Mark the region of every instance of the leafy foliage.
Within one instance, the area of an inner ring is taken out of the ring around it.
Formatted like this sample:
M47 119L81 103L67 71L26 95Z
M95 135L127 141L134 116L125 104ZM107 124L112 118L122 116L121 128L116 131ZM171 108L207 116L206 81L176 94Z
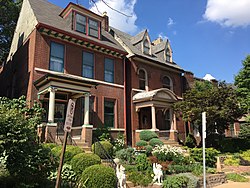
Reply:
M11 42L15 29L17 20L19 15L20 7L22 1L6 0L1 0L0 3L1 7L0 5L0 63L6 60L11 44Z
M163 145L164 144L160 139L156 138L152 138L149 142L149 146L150 144L153 148L154 147L157 145Z
M244 111L245 115L246 114L250 113L250 55L248 55L242 63L243 67L242 68L239 72L238 75L235 76L235 84L238 98L241 106Z
M136 142L136 146L140 147L148 145L148 143L147 142L143 140L140 140Z
M11 176L15 178L17 186L21 183L28 184L33 186L41 184L47 177L49 171L53 170L56 166L56 162L53 157L51 153L49 148L45 148L41 145L38 144L36 138L35 125L39 124L41 112L43 111L40 107L35 105L29 109L26 102L25 97L20 98L11 100L6 98L0 98L0 157L6 157L6 166Z
M153 138L158 138L158 136L155 132L147 130L142 130L144 131L141 131L139 135L140 139L141 140L148 141L152 139Z
M93 144L92 145L92 151L96 154L102 159L105 159L105 155L102 149L103 146L104 150L105 149L107 153L111 156L113 155L113 145L108 141L101 141L100 140L100 144L98 142L97 142ZM102 146L102 147L100 146L101 143Z
M187 187L187 186L189 179L189 178L183 175L177 175L173 176L167 176L163 182L163 188L180 188Z
M82 174L81 178L82 182L85 182L86 180L85 186L90 188L112 188L116 187L117 178L116 177L115 170L110 167L109 167L102 165L94 165L85 169Z
M236 182L249 182L249 179L239 174L235 173L228 173L227 175L226 173L226 178L229 180Z
M189 133L185 141L185 146L190 147L188 148L192 148L196 147L196 140L193 135L194 134L191 134Z
M152 180L151 173L149 172L143 172L135 170L132 170L128 173L127 177L128 181L130 181L134 183L136 185L144 186L144 187L151 183L153 179Z
M101 158L98 156L94 154L90 153L81 153L76 155L72 158L71 163L72 168L77 175L80 176L81 176L82 172L88 167L97 164L101 164Z
M130 147L126 149L122 149L116 152L115 157L116 155L116 158L120 159L122 163L126 163L130 164L133 163L134 159L134 149Z
M206 148L205 153L206 157L205 155L206 161L206 165L210 167L214 167L216 163L217 159L216 161L216 155L217 157L219 153L220 152L213 148ZM203 156L202 148L194 148L190 150L190 155L195 161L203 163L202 162L203 159L202 154Z
M242 111L237 100L236 92L232 86L228 85L223 82L218 83L218 86L211 85L213 84L207 81L203 82L196 82L193 88L187 91L184 95L184 100L176 103L174 106L175 111L180 113L185 121L190 121L194 126L199 127L201 133L201 126L202 122L201 116L202 112L206 112L207 130L207 137L208 137L217 130L219 134L223 134L225 129L227 128L228 123L232 123L238 118L242 115Z
M242 124L240 127L239 138L246 139L250 140L250 124L246 123L247 124Z
M149 160L148 159L146 154L141 154L137 155L135 160L136 166L139 172L140 171L152 170L152 166Z

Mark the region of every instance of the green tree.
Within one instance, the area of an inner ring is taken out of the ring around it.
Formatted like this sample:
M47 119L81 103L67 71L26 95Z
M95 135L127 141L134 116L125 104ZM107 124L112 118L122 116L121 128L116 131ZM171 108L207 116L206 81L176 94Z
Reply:
M22 182L24 185L37 186L43 184L47 177L49 172L57 166L49 149L44 147L37 142L36 132L34 127L41 121L39 117L43 111L37 104L28 109L27 103L24 96L20 98L11 100L6 98L0 98L0 157L4 158L5 160L4 164L10 175L12 177L15 179L15 186L20 187Z
M19 14L22 1L23 0L0 0L0 63L5 61L9 52L10 46L11 46L11 42L15 29L18 17Z
M240 103L241 107L244 111L245 114L248 114L248 121L250 121L250 83L250 55L248 55L244 61L242 63L243 67L242 68L239 72L238 75L235 76L235 83L237 94L238 99Z
M233 123L242 113L239 107L238 102L236 97L236 93L232 86L228 85L223 82L218 83L218 86L215 86L206 80L205 82L196 82L193 88L187 91L184 95L183 101L178 102L174 105L175 111L180 112L184 121L188 121L201 130L202 119L201 116L202 112L206 112L207 128L207 136L214 134L217 130L219 134L223 134L225 129L227 128L229 123Z

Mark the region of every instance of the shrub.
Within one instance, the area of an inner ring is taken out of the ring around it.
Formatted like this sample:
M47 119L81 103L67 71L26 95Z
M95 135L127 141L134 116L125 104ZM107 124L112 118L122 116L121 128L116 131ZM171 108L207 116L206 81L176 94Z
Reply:
M138 155L137 155L135 160L136 166L139 171L144 171L150 169L152 169L150 161L148 160L146 154L140 154Z
M114 145L113 143L114 147L113 146L114 154L115 152L125 148L125 141L124 134L118 133L118 135L116 139L114 141Z
M151 147L156 147L154 146L158 145L161 146L159 145L164 145L164 144L160 139L156 138L152 138L149 142L149 145L153 146Z
M142 147L148 145L146 141L142 140L141 140L137 142L136 143L137 148L138 147Z
M113 154L113 145L108 141L99 141L101 142L97 142L92 145L92 151L94 151L94 153L98 155L101 159L105 159L106 158L104 152L102 148L103 147L106 151L108 155L112 156ZM101 148L100 143L102 146Z
M198 163L199 164L196 164L193 166L192 173L193 174L196 176L201 176L203 173L203 166L202 165Z
M198 183L199 179L199 178L195 176L191 173L182 173L176 176L183 176L188 178L187 187L190 188L197 188Z
M239 174L235 173L228 173L230 174L226 174L226 178L229 180L236 182L248 182L249 180L249 179Z
M242 124L240 127L239 138L245 139L249 139L250 141L250 124Z
M85 152L80 148L76 146L69 145L65 147L67 148L66 149L64 157L64 163L70 163L70 160L76 155L80 153L81 153ZM54 155L57 159L60 159L61 152L62 150L62 146L57 146L55 147L51 150Z
M250 149L250 139L233 138L225 138L220 141L220 148L219 148L221 152L227 152L234 153L238 152L242 150L245 150Z
M205 155L206 153L205 159L206 157L206 165L209 167L215 167L216 161L217 161L216 159L216 155L217 157L219 153L216 149L212 148L206 148ZM202 162L203 161L203 157L202 157L203 155L202 148L194 148L190 150L190 156L195 159L194 160L198 162Z
M194 135L189 133L187 137L186 136L185 145L186 146L190 148L192 148L196 147L196 140L194 136L192 136Z
M51 150L58 145L54 143L45 143L43 144L42 144L44 148L50 148Z
M153 180L151 176L151 172L145 172L147 173L138 171L134 170L136 171L132 171L128 173L126 174L128 174L127 177L128 181L130 181L136 185L144 186L148 186L148 183L149 185L152 181Z
M140 139L141 140L148 141L152 139L153 138L158 138L158 136L155 132L147 130L143 130L145 131L141 131L139 135Z
M147 156L153 155L152 154L153 147L151 145L147 145L146 147L145 145L145 149L146 151L145 152Z
M77 175L81 176L82 172L88 167L97 164L101 164L101 159L98 155L90 153L82 153L75 155L71 160L71 164L72 168Z
M239 155L245 160L250 161L250 150L246 150L248 151L245 151L241 154Z
M116 152L115 156L123 162L131 164L134 160L134 149L130 147L129 148L120 150Z
M178 175L174 175L176 176L167 176L163 182L163 188L180 188L187 187L187 186L189 179L188 177L181 175L182 176Z
M167 145L163 145L161 146L157 146L153 149L152 153L154 157L155 155L159 161L164 161L168 160L169 161L173 161L173 159L179 157L180 155L181 157L184 151L180 148L178 147L174 147Z
M83 172L81 178L81 182L85 182L85 186L88 188L112 188L116 187L117 180L115 172L111 167L109 167L102 165L92 165L94 166L87 167Z
M224 164L230 166L239 166L240 160L239 158L235 158L232 156L226 156L228 157L224 160Z

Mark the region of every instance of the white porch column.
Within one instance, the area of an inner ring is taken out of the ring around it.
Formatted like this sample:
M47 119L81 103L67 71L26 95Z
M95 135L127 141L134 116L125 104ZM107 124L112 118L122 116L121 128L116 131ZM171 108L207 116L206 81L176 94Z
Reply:
M89 98L90 94L88 92L86 95L85 93L85 97L84 110L84 125L89 125Z
M49 98L49 107L48 118L48 122L50 123L54 123L54 119L55 105L55 90L56 92L55 88L51 88L53 87L49 88L49 93L50 91Z
M156 125L156 114L155 107L153 106L151 106L151 110L152 120L152 128L153 130L157 130Z
M171 126L170 130L176 130L176 119L175 115L173 111L173 109L171 109L169 110L170 114L170 118Z

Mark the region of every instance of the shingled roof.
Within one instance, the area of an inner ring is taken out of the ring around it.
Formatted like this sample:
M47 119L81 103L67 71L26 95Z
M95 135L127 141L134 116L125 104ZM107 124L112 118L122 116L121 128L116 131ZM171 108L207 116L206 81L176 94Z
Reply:
M182 71L183 69L175 63L173 62L170 63L163 60L164 59L159 58L156 56L156 52L158 52L164 47L166 47L163 45L166 45L166 41L161 42L160 44L156 45L154 49L152 49L152 55L149 55L143 54L142 50L136 46L134 42L136 41L135 38L138 40L142 38L139 38L147 31L145 30L143 31L134 37L115 28L114 27L110 27L110 28L122 41L132 52L135 55L143 58L153 62L158 62L156 63L160 64L174 68Z
M70 34L74 34L76 36L87 39L88 40L94 41L95 43L99 43L113 48L122 51L126 52L125 51L121 46L108 32L103 29L101 31L101 40L86 35L76 31L72 30L71 25L68 20L65 19L60 16L60 14L63 10L62 8L55 5L51 3L46 0L28 0L30 4L36 18L39 24L45 24L45 25L53 27L66 32Z

